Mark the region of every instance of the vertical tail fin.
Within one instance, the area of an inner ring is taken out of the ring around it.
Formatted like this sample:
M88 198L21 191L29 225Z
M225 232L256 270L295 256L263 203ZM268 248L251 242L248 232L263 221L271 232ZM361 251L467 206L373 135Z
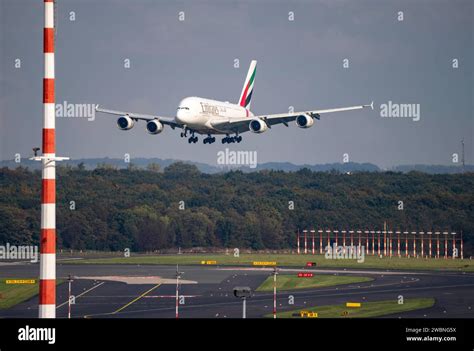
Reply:
M239 101L239 105L247 109L251 108L250 107L252 95L253 90L254 86L256 70L257 61L256 60L252 60L250 64L250 66L248 72L241 94Z

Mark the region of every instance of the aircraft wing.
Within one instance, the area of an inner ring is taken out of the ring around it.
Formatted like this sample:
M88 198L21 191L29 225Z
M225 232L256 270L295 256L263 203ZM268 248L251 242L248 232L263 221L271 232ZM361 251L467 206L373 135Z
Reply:
M99 108L99 105L96 105L95 110L97 112L114 115L123 116L127 116L136 121L141 120L147 121L154 120L159 120L162 124L169 125L172 129L176 128L183 128L183 126L177 123L173 117L168 117L153 115L143 114L121 111Z
M252 117L217 119L211 122L212 126L217 129L223 131L227 130L230 132L237 132L241 133L249 130L249 122L253 119L261 119L270 127L281 123L288 126L288 122L294 121L299 115L306 115L313 118L320 119L320 115L329 113L349 111L362 109L370 107L373 111L373 101L372 104L347 107L318 110L303 111L299 112L276 114L260 115Z

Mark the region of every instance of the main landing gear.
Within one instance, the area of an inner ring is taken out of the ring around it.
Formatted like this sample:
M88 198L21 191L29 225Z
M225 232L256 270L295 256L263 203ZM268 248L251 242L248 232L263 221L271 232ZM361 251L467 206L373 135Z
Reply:
M207 136L204 140L203 138L203 143L206 144L211 144L215 142L216 140L216 138L215 137L211 137L211 135L208 135L208 138Z
M195 136L195 131L192 130L185 127L183 132L181 132L180 136L183 137L188 137L188 131L191 135L188 139L189 144L198 142L198 138L199 137ZM237 134L236 135L232 137L227 134L222 140L222 144L239 143L242 141L242 137ZM208 134L206 138L203 139L203 144L212 144L216 141L216 137L211 136L211 134Z
M222 139L222 144L229 143L236 143L234 142L240 143L242 140L242 136L239 136L237 135L233 137L231 137L228 135Z
M188 138L188 143L197 143L198 139L198 137L194 135L194 133L195 135L194 130L191 135L192 136ZM184 136L186 136L187 132L188 131L185 131Z
M191 137L188 138L188 143L197 143L198 139L198 137L193 134L195 134L194 131L191 131ZM185 127L184 130L184 132L181 132L180 135L182 137L187 137L188 132L188 128Z
M190 136L192 137L188 138L188 143L197 143L198 139L198 137L196 136Z

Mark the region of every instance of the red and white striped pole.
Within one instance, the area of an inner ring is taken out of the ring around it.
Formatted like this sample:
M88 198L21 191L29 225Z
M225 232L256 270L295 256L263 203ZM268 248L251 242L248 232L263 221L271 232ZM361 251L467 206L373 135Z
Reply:
M437 251L436 256L439 260L440 256L440 240L439 238L440 232L435 232L435 234L437 237Z
M361 231L359 230L357 230L358 236L358 241L359 253L361 249Z
M298 229L297 236L297 254L300 254L300 238L299 231Z
M461 230L460 246L460 251L461 249L460 256L461 254L461 259L463 259L463 234Z
M404 235L405 233L405 257L408 257L408 232L403 232Z
M432 233L433 232L429 231L427 233L429 236L429 248L428 257L431 258L432 254Z
M319 233L320 245L319 250L321 255L323 253L322 240L322 234L323 230L319 229L318 232Z
M354 231L352 230L349 231L350 234L351 248L352 251L353 243L354 243L353 240L353 235Z
M448 255L448 238L447 236L448 232L443 232L443 233L445 236L445 248L444 246L445 251L444 255L444 259L447 259Z
M315 229L311 230L312 240L312 255L316 254L315 253L315 230L313 230Z
M307 254L307 230L303 230L304 236L304 254Z
M452 244L453 248L452 246L452 259L455 259L458 255L459 254L455 251L457 251L456 246L455 238L456 232L452 232L451 234L453 235Z
M276 319L277 317L277 300L276 287L276 283L277 269L275 265L273 273L274 278L273 285L273 318Z
M378 255L379 257L381 253L380 242L380 233L382 232L378 231L377 230L378 237L377 241L378 251Z
M346 249L346 231L344 230L342 230L343 238L343 252L345 255Z
M389 250L389 256L392 257L393 251L393 247L392 243L393 245L392 236L392 231L387 232L389 233L389 242L388 246Z
M416 232L412 232L413 236L413 253L415 259L416 257Z
M400 231L396 231L397 237L397 253L398 257L401 257L401 253L400 236L401 232Z
M340 231L336 230L333 230L333 231L335 235L335 243L337 247L338 245L338 232Z
M176 286L175 305L175 318L178 319L179 317L179 280L183 272L179 272L179 266L177 263L176 268Z
M327 236L327 246L329 250L331 246L330 243L330 235L331 231L330 230L326 230Z
M369 232L370 231L366 230L364 232L366 235L366 255L369 255Z
M56 188L55 181L55 93L54 88L55 74L54 51L54 0L44 0L44 68L43 91L43 116L42 149L43 156L42 161L42 181L41 214L40 254L39 297L39 318L56 318L56 313L56 215L55 200L56 196L55 192Z
M372 237L372 254L374 257L375 253L375 231L371 231Z
M177 273L176 278L176 287L175 304L175 318L178 319L179 317L179 277Z
M68 282L68 319L72 318L71 317L71 289L72 279L71 275L69 275Z
M424 231L420 231L422 232L419 232L421 240L421 256L423 259L424 255Z

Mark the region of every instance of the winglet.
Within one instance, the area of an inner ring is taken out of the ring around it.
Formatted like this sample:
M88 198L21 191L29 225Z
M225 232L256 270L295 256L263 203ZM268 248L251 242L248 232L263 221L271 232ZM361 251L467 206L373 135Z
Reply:
M372 105L374 105L374 101L372 101L371 104L366 105L362 105L365 107L369 107L373 110L374 110L374 106Z
M99 104L96 104L95 106L95 110L96 112L99 108Z

